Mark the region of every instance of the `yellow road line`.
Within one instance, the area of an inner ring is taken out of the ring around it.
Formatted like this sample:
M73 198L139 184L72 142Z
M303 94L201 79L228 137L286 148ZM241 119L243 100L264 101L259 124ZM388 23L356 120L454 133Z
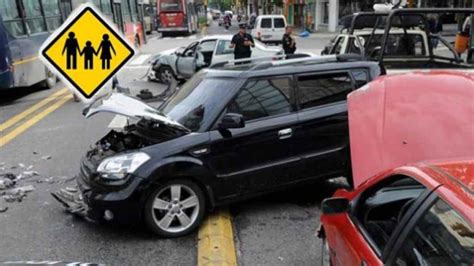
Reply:
M15 124L19 121L23 119L27 116L46 105L47 104L58 97L64 94L68 91L65 87L57 92L51 95L32 106L27 109L19 114L16 115L0 125L0 132L1 132Z
M59 108L73 97L71 94L68 94L55 103L25 122L20 125L6 135L0 137L0 148L8 143L25 131L32 126L44 118L49 114Z
M235 250L231 217L228 211L224 210L217 213L213 214L206 218L199 230L198 237L198 255L197 262L198 266L211 265L227 265L232 266L237 265L236 251Z
M12 65L14 66L26 63L38 59L38 58L39 57L36 56L32 57L21 60L13 62Z

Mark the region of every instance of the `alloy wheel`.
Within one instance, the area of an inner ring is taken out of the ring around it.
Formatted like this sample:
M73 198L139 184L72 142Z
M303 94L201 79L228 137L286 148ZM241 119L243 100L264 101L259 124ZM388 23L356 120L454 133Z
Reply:
M160 78L162 82L166 84L170 84L173 78L174 78L172 73L170 69L166 67L160 70Z
M200 209L199 199L196 193L189 187L183 184L172 184L161 189L156 195L153 201L152 208L152 217L157 227L166 232L171 233L179 233L184 231L193 225L197 220Z

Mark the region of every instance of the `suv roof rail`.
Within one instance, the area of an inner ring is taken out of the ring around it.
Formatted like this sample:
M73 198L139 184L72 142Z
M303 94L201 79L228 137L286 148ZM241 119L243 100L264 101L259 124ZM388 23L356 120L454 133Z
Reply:
M340 55L329 55L295 58L291 59L281 60L274 61L275 58L279 58L284 59L285 55L269 57L256 57L258 58L231 60L222 62L214 64L209 68L216 68L224 66L230 63L235 63L252 64L252 61L264 61L262 62L258 62L248 69L247 71L250 71L267 69L274 66L279 66L292 65L300 63L318 64L331 63L342 62L346 62L365 61L364 57L358 54L342 54Z
M317 64L337 62L363 61L364 57L358 54L342 54L338 55L328 55L308 57L299 58L291 59L280 61L276 61L272 62L272 65L276 66L280 66L298 63L312 63Z
M209 68L215 68L222 67L229 64L233 63L234 65L237 63L242 63L242 65L247 64L249 64L261 61L271 61L277 59L284 59L286 55L281 55L266 56L258 57L254 57L239 59L234 59L216 63L211 65Z

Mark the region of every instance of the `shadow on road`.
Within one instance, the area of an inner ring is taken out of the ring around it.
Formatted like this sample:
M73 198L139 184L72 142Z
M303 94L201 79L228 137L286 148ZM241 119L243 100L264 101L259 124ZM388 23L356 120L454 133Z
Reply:
M47 90L47 88L39 86L21 87L19 87L11 89L4 90L0 90L0 107L3 106L7 106L14 103L17 100L30 94L44 90Z
M242 206L256 204L264 202L266 204L274 205L283 204L292 204L304 207L317 206L318 210L323 199L331 197L337 189L344 188L348 188L346 181L342 178L336 178L338 179L327 180L298 186L251 199L242 204L236 203L231 206L231 212L235 214L239 213Z

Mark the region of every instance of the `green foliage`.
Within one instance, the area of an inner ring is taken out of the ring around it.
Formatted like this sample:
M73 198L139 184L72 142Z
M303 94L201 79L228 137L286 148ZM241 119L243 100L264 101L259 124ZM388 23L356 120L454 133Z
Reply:
M220 7L222 11L226 10L230 10L232 6L234 6L235 5L237 0L209 0L208 3L209 6L212 6L217 8Z

